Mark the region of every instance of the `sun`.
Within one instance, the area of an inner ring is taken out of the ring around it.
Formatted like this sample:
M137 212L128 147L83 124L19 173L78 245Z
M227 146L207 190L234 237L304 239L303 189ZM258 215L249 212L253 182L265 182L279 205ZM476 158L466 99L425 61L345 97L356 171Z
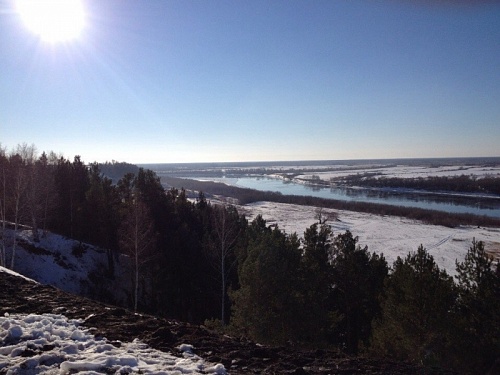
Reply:
M43 41L51 43L66 42L75 39L80 35L85 24L85 11L81 0L16 0L16 8L26 26Z

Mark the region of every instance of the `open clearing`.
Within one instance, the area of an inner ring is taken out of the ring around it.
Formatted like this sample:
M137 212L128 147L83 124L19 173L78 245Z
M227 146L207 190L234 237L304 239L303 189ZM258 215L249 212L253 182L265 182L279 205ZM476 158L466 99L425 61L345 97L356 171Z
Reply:
M459 165L435 166L413 166L409 165L381 166L367 165L366 167L358 166L340 166L334 170L323 172L312 172L322 180L328 181L332 179L350 176L369 174L374 177L399 178L409 178L448 177L455 177L463 175L477 177L475 178L493 177L497 178L500 177L500 166L496 165L486 166L471 165L467 166ZM296 180L310 179L312 174L305 174L296 176Z
M404 257L411 251L416 251L421 243L434 258L440 268L444 268L451 275L456 275L455 260L462 261L471 245L473 239L484 242L486 250L500 259L500 228L473 227L465 226L454 228L425 224L421 222L393 216L381 216L350 211L343 211L328 209L321 209L322 217L331 217L328 221L335 235L350 230L354 236L359 236L359 244L363 246L367 245L370 252L383 253L390 265L399 257ZM249 221L261 214L268 224L278 224L279 228L289 233L296 233L302 238L305 229L317 221L318 209L314 207L270 202L258 202L252 204L236 207L240 212L245 214Z

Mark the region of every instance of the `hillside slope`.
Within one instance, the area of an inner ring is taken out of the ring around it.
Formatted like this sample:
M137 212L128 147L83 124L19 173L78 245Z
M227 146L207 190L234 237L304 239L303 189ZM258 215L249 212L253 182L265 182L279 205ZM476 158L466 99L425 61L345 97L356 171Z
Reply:
M188 343L194 347L194 353L210 363L222 363L230 374L401 374L442 374L443 370L433 369L425 369L409 364L396 362L389 360L360 357L349 357L336 351L314 350L299 350L289 347L276 348L258 345L247 340L219 335L202 327L147 315L135 314L125 309L107 305L61 291L53 287L37 283L6 272L0 272L0 316L16 314L61 314L70 319L81 319L85 327L97 337L105 337L111 342L130 342L136 338L156 349L182 356L178 349L180 345ZM38 354L36 352L24 351L26 356ZM1 374L6 369L0 369Z

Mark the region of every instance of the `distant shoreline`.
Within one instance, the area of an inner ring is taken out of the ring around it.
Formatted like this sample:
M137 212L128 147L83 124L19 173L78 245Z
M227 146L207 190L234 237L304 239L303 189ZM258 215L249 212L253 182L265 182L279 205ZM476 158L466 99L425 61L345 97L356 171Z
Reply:
M426 166L434 165L438 166L447 165L454 165L487 164L500 165L500 156L494 157L461 157L439 158L404 158L382 159L368 159L324 160L307 160L265 161L251 161L229 162L192 162L170 163L141 163L136 165L147 169L156 170L160 169L164 171L166 167L170 166L174 169L187 169L199 167L208 168L233 168L266 167L279 166L288 167L295 166L299 167L310 166L332 166L332 167L344 165L351 166L374 165L398 165L398 164L415 166L419 165Z
M267 192L233 186L218 182L191 180L191 179L162 176L161 182L178 189L182 188L193 191L201 191L207 195L223 196L237 199L242 205L260 201L266 201L282 203L287 203L343 210L362 212L383 215L398 216L421 221L428 224L455 227L463 225L494 227L500 227L500 219L492 217L460 213L448 213L440 211L418 208L388 205L384 204L349 201L343 201L307 196L285 195L274 192Z

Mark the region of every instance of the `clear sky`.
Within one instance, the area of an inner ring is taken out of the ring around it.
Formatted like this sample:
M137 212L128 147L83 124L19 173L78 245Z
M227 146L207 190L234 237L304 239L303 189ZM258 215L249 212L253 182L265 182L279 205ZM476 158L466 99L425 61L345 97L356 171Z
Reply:
M84 28L78 38L56 43L43 41L27 27L18 13L13 0L0 0L0 144L10 150L20 143L35 144L39 151L55 151L70 159L79 154L85 162L115 160L134 163L388 158L425 157L500 156L500 3L493 1L439 1L423 0L233 1L163 1L99 0L83 2L85 13Z

